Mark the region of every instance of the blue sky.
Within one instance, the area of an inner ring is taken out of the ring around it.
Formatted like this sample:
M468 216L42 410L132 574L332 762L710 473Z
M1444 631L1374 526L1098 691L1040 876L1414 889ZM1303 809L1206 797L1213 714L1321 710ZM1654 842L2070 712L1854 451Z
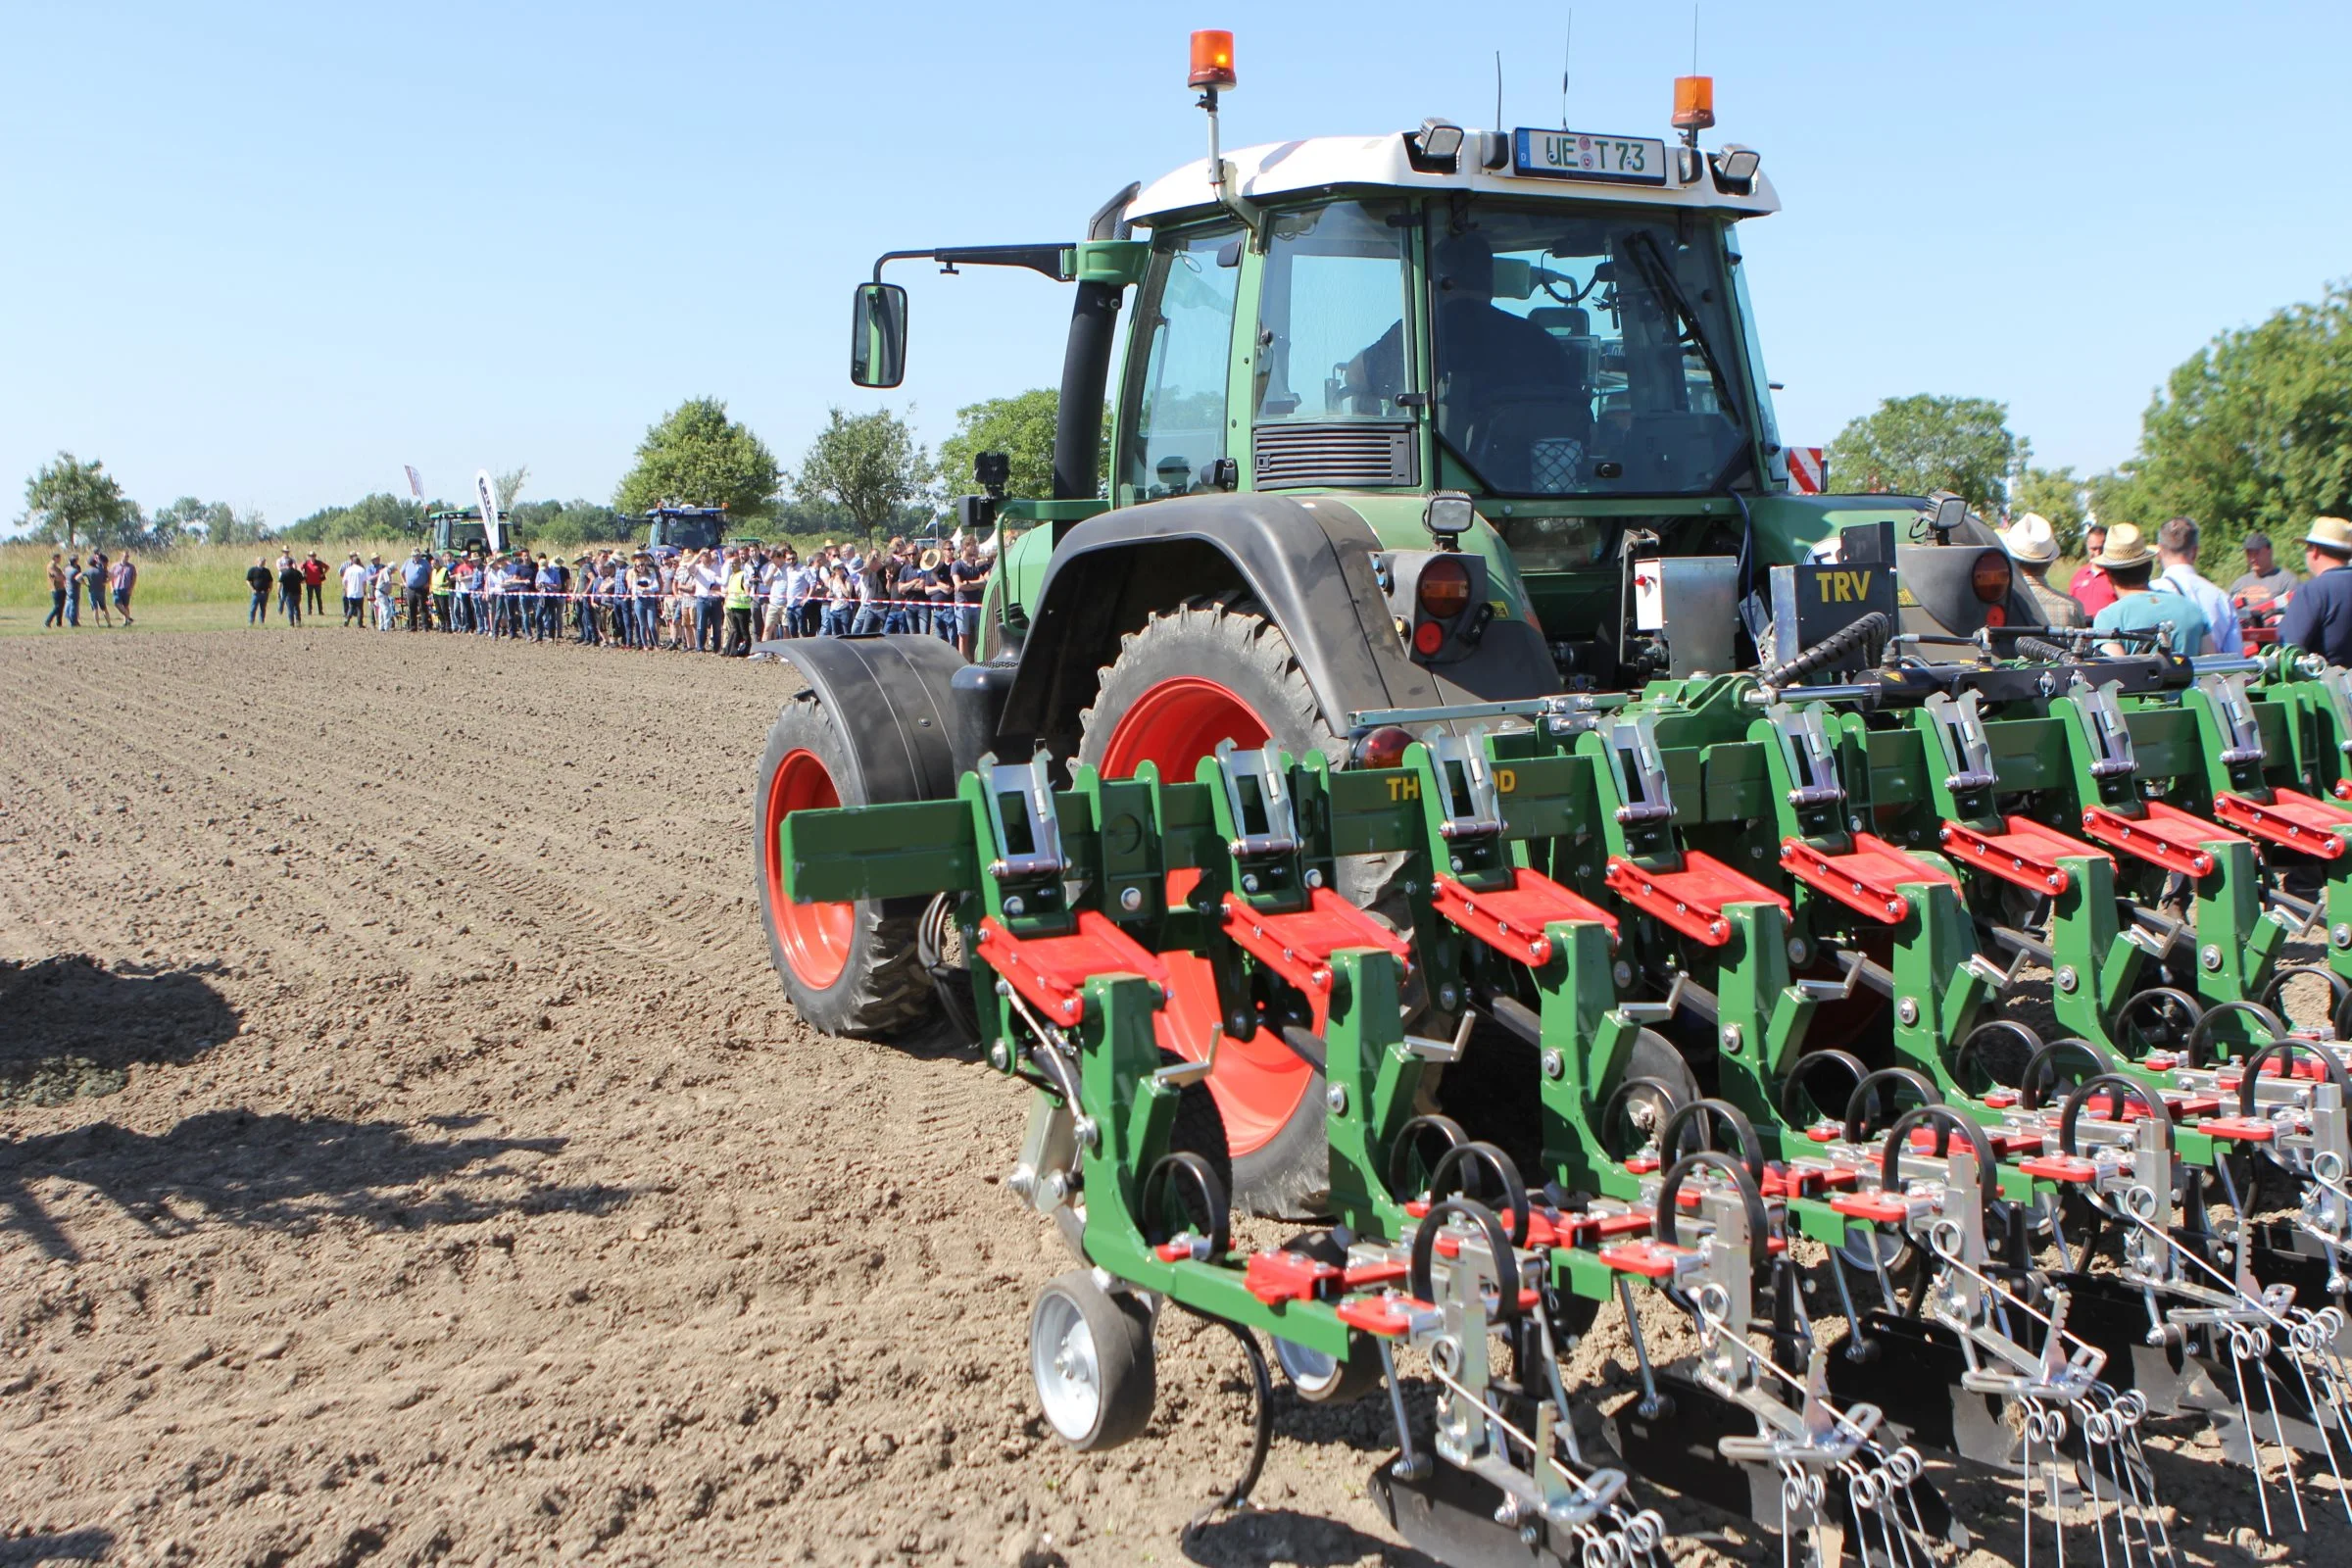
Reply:
M1494 51L1504 51L1506 123L1558 123L1562 29L1575 16L1570 121L1577 128L1663 135L1673 77L1691 64L1687 3L1484 8L1388 3L1238 6L939 4L144 5L0 3L0 519L19 512L23 479L60 447L103 460L149 508L185 493L264 508L272 522L400 483L414 462L437 494L462 495L476 467L531 467L530 496L608 499L645 426L685 396L718 395L791 465L829 405L907 407L934 443L962 404L1055 379L1067 296L1032 273L895 271L914 292L908 385L886 398L846 385L848 295L883 248L1070 238L1109 193L1200 154L1203 127L1182 83L1191 26L1233 27L1243 84L1228 100L1229 142L1404 127L1433 113L1482 126L1494 119ZM2352 6L2329 4L1739 5L1710 0L1699 15L1698 63L1717 78L1718 139L1758 146L1786 208L1742 232L1786 436L1816 444L1884 396L1929 391L2001 398L2041 461L2096 470L2129 456L2151 389L2202 341L2352 273L2352 170L2327 124L2352 46Z

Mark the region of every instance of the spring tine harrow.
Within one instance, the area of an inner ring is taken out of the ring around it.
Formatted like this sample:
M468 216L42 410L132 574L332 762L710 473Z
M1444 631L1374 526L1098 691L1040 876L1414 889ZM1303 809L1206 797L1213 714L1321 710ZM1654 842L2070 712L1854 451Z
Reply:
M1218 746L1189 779L984 759L951 800L786 816L777 857L796 899L947 898L964 941L987 1058L1039 1092L1009 1189L1057 1228L1100 1290L1210 1314L1385 1390L1397 1449L1374 1492L1405 1537L1441 1561L1663 1563L1672 1554L1652 1485L1776 1528L1787 1562L1928 1565L1965 1538L1926 1472L1930 1452L2017 1480L2021 1559L2155 1568L2175 1551L2143 1440L2151 1421L2204 1417L2251 1476L2265 1533L2352 1502L2352 1049L2333 1035L2352 1007L2351 685L2281 655L2254 670L2070 652L2065 660L1891 669L1874 706L1728 675L1534 706L1504 727L1433 719L1393 769ZM1227 1092L1222 1053L1274 1039L1316 1072L1328 1153L1327 1221L1275 1248L1239 1245L1221 1173L1177 1134L1179 1098ZM1565 1353L1611 1301L1632 1344L1639 1392L1611 1408L1567 1375ZM1376 913L1337 894L1350 856L1396 868ZM1641 1315L1661 1297L1689 1320L1690 1351L1662 1357ZM2314 1031L2281 1016L2291 984L2328 987L2331 1016ZM2037 993L2068 1036L2044 1042L2012 1006ZM2316 926L2326 958L2282 968L2285 942ZM1809 1312L1829 1302L1845 1327L1824 1336Z

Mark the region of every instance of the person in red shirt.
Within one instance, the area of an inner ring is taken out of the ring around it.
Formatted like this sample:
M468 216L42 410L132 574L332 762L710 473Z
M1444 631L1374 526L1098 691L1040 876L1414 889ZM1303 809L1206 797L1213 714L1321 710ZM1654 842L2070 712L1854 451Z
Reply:
M2086 620L2095 617L2099 611L2116 602L2119 596L2107 573L2094 564L2106 542L2107 528L2094 522L2084 531L2085 563L2075 574L2068 585L2068 592L2082 608Z
M326 573L326 565L314 549L301 564L302 577L305 587L306 612L317 614L322 613L322 586Z

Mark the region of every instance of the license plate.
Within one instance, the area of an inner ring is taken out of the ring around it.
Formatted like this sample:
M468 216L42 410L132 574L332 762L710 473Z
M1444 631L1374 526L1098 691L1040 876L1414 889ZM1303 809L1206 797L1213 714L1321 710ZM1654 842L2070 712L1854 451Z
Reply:
M1565 130L1519 128L1514 133L1515 172L1522 175L1664 185L1667 178L1666 143L1659 139L1602 135Z

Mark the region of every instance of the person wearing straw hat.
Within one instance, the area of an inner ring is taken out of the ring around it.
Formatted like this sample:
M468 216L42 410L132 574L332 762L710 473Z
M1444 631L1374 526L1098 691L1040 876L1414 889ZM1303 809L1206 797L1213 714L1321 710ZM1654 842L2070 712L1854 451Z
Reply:
M2206 617L2193 602L2173 590L2151 586L2158 557L2136 525L2115 524L2094 564L2105 571L2119 598L2092 617L2091 628L2096 633L2123 631L2154 632L2169 624L2172 629L2164 644L2175 654L2187 658L2211 652L2212 638ZM2149 645L2147 639L2133 639L2129 645L2121 640L2101 644L2109 653L2145 652Z
M2075 600L2049 585L2045 575L2058 557L2058 546L2052 525L2038 514L2027 513L2000 535L2004 548L2019 569L2031 599L2046 626L2064 628L2082 627L2086 620L2082 608Z
M2315 516L2303 540L2309 580L2296 589L2279 623L2279 642L2325 658L2331 665L2352 666L2352 572L2341 569L2352 563L2352 522L2338 516Z

